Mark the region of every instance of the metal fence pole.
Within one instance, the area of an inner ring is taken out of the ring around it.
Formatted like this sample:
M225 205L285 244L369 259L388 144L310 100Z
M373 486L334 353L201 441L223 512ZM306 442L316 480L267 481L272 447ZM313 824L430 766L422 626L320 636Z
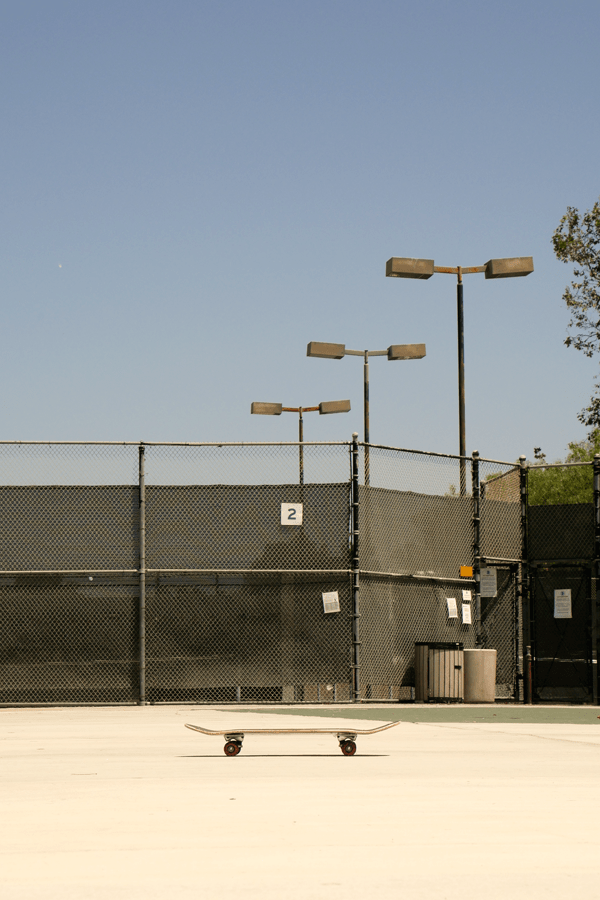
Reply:
M139 448L139 705L145 705L146 699L146 640L145 627L146 579L145 518L145 450L144 445L140 443Z
M524 661L524 702L530 706L533 702L533 683L531 645L532 633L532 619L530 581L528 558L528 521L527 517L528 505L528 467L526 463L526 458L523 454L519 459L520 498L521 504L521 578L520 587L523 623L523 643L526 648L526 655Z
M460 472L460 495L464 496L466 492L466 446L465 403L465 377L464 354L464 315L462 269L458 266L457 297L457 320L458 342L458 376L459 398L459 438Z
M482 646L481 621L480 569L481 565L480 528L481 519L480 516L480 486L479 455L478 451L473 451L472 456L472 474L473 512L473 552L475 587L475 609L476 631L476 646Z
M364 365L363 369L364 375L364 440L365 444L364 453L364 483L366 487L370 484L370 458L369 453L370 433L370 399L369 376L369 362L368 351L364 351Z
M359 462L358 433L353 433L351 450L352 460L351 519L352 541L352 662L353 684L353 700L357 703L360 699L360 628L359 621L360 617L359 600Z
M598 634L598 579L600 575L600 454L596 454L593 461L593 486L594 508L594 560L592 566L591 589L592 647L591 655L592 659L592 688L594 705L598 704L598 658L597 654Z

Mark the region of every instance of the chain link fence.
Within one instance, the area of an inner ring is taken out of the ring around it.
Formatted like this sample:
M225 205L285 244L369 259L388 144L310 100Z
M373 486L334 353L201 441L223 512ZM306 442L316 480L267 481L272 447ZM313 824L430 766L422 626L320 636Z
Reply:
M594 478L594 466L588 462L563 464L547 464L539 462L528 471L527 552L530 577L530 598L529 641L532 647L533 669L532 696L538 702L598 702L597 649L598 633L597 578L597 526L600 522L600 478ZM567 596L567 609L557 610L557 596Z
M358 484L352 482L352 444L0 444L0 612L4 626L0 639L0 703L237 702L338 702L362 700L411 700L414 696L414 644L420 641L460 641L465 647L492 646L499 650L499 696L516 697L518 610L513 574L494 603L478 598L478 563L520 557L518 466L481 460L478 470L470 459L358 444ZM352 534L352 504L358 502L358 536ZM449 600L454 600L459 615L449 615ZM358 564L359 594L351 577ZM360 621L360 642L354 629Z
M486 562L519 563L522 555L522 533L520 483L520 467L481 459L479 466L480 482L480 516L481 520L480 539L481 558Z
M475 458L471 460L442 454L429 454L372 445L362 448L360 498L361 635L361 694L364 698L406 700L414 698L414 647L417 642L461 642L466 649L478 647L497 649L497 697L516 700L522 691L522 632L521 613L515 568L496 568L520 562L522 549L519 465ZM479 597L479 572L482 566L493 566L497 574L497 594L492 598Z
M0 702L5 704L26 703L132 703L138 699L138 646L137 631L139 590L136 578L116 581L109 577L87 576L19 576L0 576Z
M153 701L238 702L294 702L347 701L351 699L351 667L350 646L351 598L349 578L309 575L245 575L221 574L199 579L187 576L156 576L147 595L147 698ZM338 592L339 612L327 615L323 609L322 592Z

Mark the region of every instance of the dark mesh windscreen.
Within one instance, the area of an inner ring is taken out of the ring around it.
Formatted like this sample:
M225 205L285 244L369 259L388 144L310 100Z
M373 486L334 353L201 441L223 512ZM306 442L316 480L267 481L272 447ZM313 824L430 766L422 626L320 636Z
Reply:
M146 489L147 567L151 569L189 568L194 569L348 569L350 564L348 534L349 484L319 485L227 485L151 486ZM302 504L302 526L281 525L281 503Z
M360 556L361 568L371 572L429 575L440 577L459 577L460 565L473 565L472 499L467 497L443 497L403 492L363 486L359 489L360 512Z
M137 681L138 656L136 627L139 590L136 580L128 584L118 584L102 578L64 577L44 578L19 576L0 578L0 703L41 703L132 702L138 698Z
M162 576L150 580L147 593L147 690L151 700L242 701L318 701L349 700L351 679L351 596L348 576L325 580L307 576L258 577L254 576L217 575L203 578ZM332 613L324 612L322 592L338 592L340 610Z
M591 620L590 569L578 566L537 567L532 570L532 590L534 609L534 693L538 700L561 702L570 701L589 701L592 695ZM554 591L567 589L571 592L571 616L567 618L556 618Z
M139 492L137 487L121 486L16 486L0 488L0 569L5 571L18 570L56 570L137 569L139 557Z
M456 583L432 582L411 582L387 578L362 576L361 581L361 694L370 699L397 699L408 700L412 698L411 689L414 685L415 642L462 642L466 648L475 647L476 638L475 622L471 625L463 625L461 616L462 590ZM455 598L460 618L448 619L447 598Z
M528 552L530 559L537 560L570 559L589 559L593 558L594 538L594 510L592 504L530 506L528 510Z

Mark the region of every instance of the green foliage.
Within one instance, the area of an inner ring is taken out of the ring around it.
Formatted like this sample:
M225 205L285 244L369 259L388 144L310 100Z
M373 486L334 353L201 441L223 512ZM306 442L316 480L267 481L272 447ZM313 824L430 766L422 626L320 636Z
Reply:
M587 503L593 503L593 469L591 463L595 455L600 452L600 427L590 433L588 440L569 443L569 452L565 460L558 460L557 463L590 463L589 465L549 468L545 467L543 453L536 453L537 460L529 470L528 483L529 505L549 505Z
M589 503L593 502L593 478L591 466L578 466L570 468L556 468L546 469L534 467L529 471L528 492L530 505L548 505Z
M600 200L594 204L593 209L581 215L577 209L569 207L552 237L555 255L563 262L575 264L574 274L576 279L565 290L563 297L571 314L568 326L571 331L565 341L566 346L573 346L589 357L600 351ZM600 382L597 378L590 404L579 413L578 418L584 424L593 428L600 426Z

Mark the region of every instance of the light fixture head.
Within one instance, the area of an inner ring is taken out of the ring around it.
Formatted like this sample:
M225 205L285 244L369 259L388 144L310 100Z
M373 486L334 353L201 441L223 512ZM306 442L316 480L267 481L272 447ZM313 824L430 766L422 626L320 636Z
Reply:
M388 360L397 360L420 359L426 357L426 345L423 343L417 344L391 345L387 350Z
M485 278L489 279L513 277L524 277L534 271L533 261L533 257L520 257L516 258L491 259L485 265Z
M313 341L308 343L307 348L307 356L310 357L340 359L344 357L345 353L345 345L336 343L318 342Z
M319 404L319 413L322 414L345 413L351 411L351 405L350 400L341 400L335 401L323 402Z
M251 402L251 414L268 415L282 415L282 403Z
M434 260L411 258L400 258L392 257L386 263L386 277L398 277L424 280L430 278L434 273Z

